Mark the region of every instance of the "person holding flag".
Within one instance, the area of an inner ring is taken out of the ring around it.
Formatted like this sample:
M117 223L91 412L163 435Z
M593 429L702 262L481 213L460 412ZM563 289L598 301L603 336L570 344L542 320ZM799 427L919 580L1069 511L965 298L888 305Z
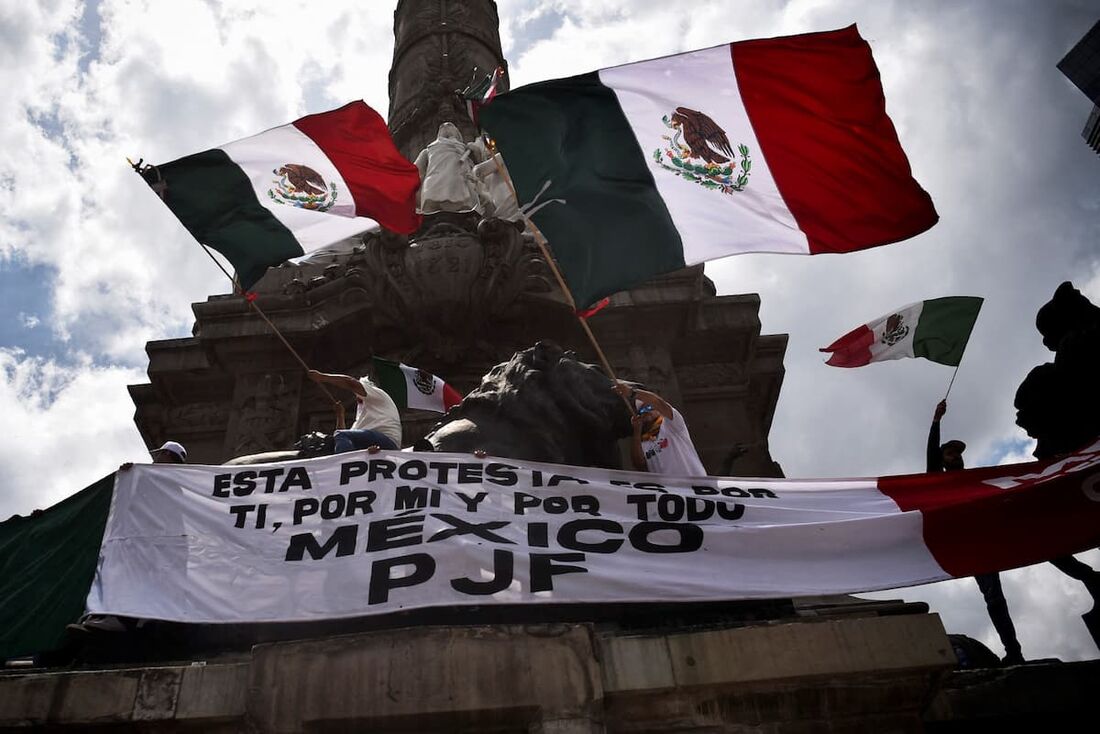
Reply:
M1009 613L1000 578L998 573L978 574L974 578L984 598L990 619L1001 641L1006 654L1002 661L1007 665L1017 665L1025 662L1013 622ZM945 471L962 471L965 467L963 456L966 446L961 440L950 440L941 444L940 422L947 409L946 398L937 404L929 432L927 446L927 470L930 474Z
M310 379L319 384L328 384L350 391L356 395L357 403L356 417L351 429L343 429L341 425L334 433L334 453L342 453L355 450L367 449L374 446L384 449L395 450L400 448L402 437L402 427L397 407L392 398L366 375L356 378L348 375L323 373L310 369L307 374Z

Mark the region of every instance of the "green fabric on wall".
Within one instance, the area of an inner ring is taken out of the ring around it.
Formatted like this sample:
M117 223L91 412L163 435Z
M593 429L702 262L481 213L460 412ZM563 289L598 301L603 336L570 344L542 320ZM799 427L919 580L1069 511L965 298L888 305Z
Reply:
M77 621L83 612L87 594L93 581L114 486L114 472L90 486L35 516L16 516L0 524L0 659L34 654L56 648L62 641L66 625Z

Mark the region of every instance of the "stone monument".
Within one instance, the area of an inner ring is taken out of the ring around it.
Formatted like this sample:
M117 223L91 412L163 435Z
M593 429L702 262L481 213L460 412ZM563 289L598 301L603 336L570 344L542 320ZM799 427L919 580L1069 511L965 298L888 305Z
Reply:
M508 66L501 53L496 5L491 1L400 1L395 12L395 47L390 77L389 125L400 150L426 173L423 227L410 237L375 231L329 254L271 269L257 285L258 303L312 368L349 373L364 371L373 355L396 359L440 375L463 393L475 387L489 368L541 339L553 341L591 363L598 359L515 211L501 211L493 191L493 160L473 143L477 133L455 93L479 74ZM719 296L700 266L674 273L612 297L610 306L589 322L618 376L644 383L680 408L687 420L706 468L713 474L780 476L768 448L768 433L782 382L786 335L760 335L757 295ZM137 426L150 447L170 437L187 445L192 461L214 463L244 454L286 448L307 431L333 429L332 405L242 298L224 294L196 304L193 337L149 342L149 384L131 386ZM435 421L435 415L408 411L403 417L407 443L424 436Z

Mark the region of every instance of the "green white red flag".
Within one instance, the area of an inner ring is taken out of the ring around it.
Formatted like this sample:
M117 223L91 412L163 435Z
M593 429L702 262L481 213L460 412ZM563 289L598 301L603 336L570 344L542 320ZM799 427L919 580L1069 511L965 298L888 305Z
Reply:
M496 141L525 211L549 242L578 305L585 307L612 293L668 271L733 254L756 252L809 254L844 253L896 242L928 230L938 219L930 197L915 180L886 109L883 90L870 47L852 26L836 31L739 42L535 84L504 93L480 109L480 125Z
M439 377L420 369L401 363L375 357L373 360L376 382L394 401L398 408L409 408L444 413L462 401L462 395Z
M832 353L826 364L838 367L858 367L874 362L913 357L922 357L941 364L958 366L983 302L981 297L960 296L932 299L905 306L851 331L819 351Z
M411 233L419 227L420 217L415 210L415 195L420 183L417 169L399 153L381 116L360 100L331 111L308 116L265 132L161 165L144 167L140 172L195 239L225 255L235 269L241 286L249 289L269 267L379 226L401 233Z

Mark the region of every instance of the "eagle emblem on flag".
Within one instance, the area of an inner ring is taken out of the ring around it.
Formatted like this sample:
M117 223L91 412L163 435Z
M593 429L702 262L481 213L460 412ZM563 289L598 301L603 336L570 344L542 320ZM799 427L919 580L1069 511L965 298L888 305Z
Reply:
M909 332L909 327L904 325L902 314L893 314L887 318L886 326L880 342L888 346L892 346L903 340Z
M433 375L421 369L416 369L413 381L416 388L425 395L432 395L435 390L435 380Z
M743 190L748 184L752 164L748 146L739 143L735 154L725 131L710 117L704 113L681 106L670 115L666 115L661 119L670 132L662 137L666 143L664 148L656 148L653 153L654 161L660 166L687 180L695 182L707 189L716 190L729 195ZM739 153L741 162L736 161Z
M271 172L277 177L273 182L273 186L267 193L274 202L321 212L325 212L336 204L337 190L335 182L327 184L322 176L315 170L303 164L287 163Z

